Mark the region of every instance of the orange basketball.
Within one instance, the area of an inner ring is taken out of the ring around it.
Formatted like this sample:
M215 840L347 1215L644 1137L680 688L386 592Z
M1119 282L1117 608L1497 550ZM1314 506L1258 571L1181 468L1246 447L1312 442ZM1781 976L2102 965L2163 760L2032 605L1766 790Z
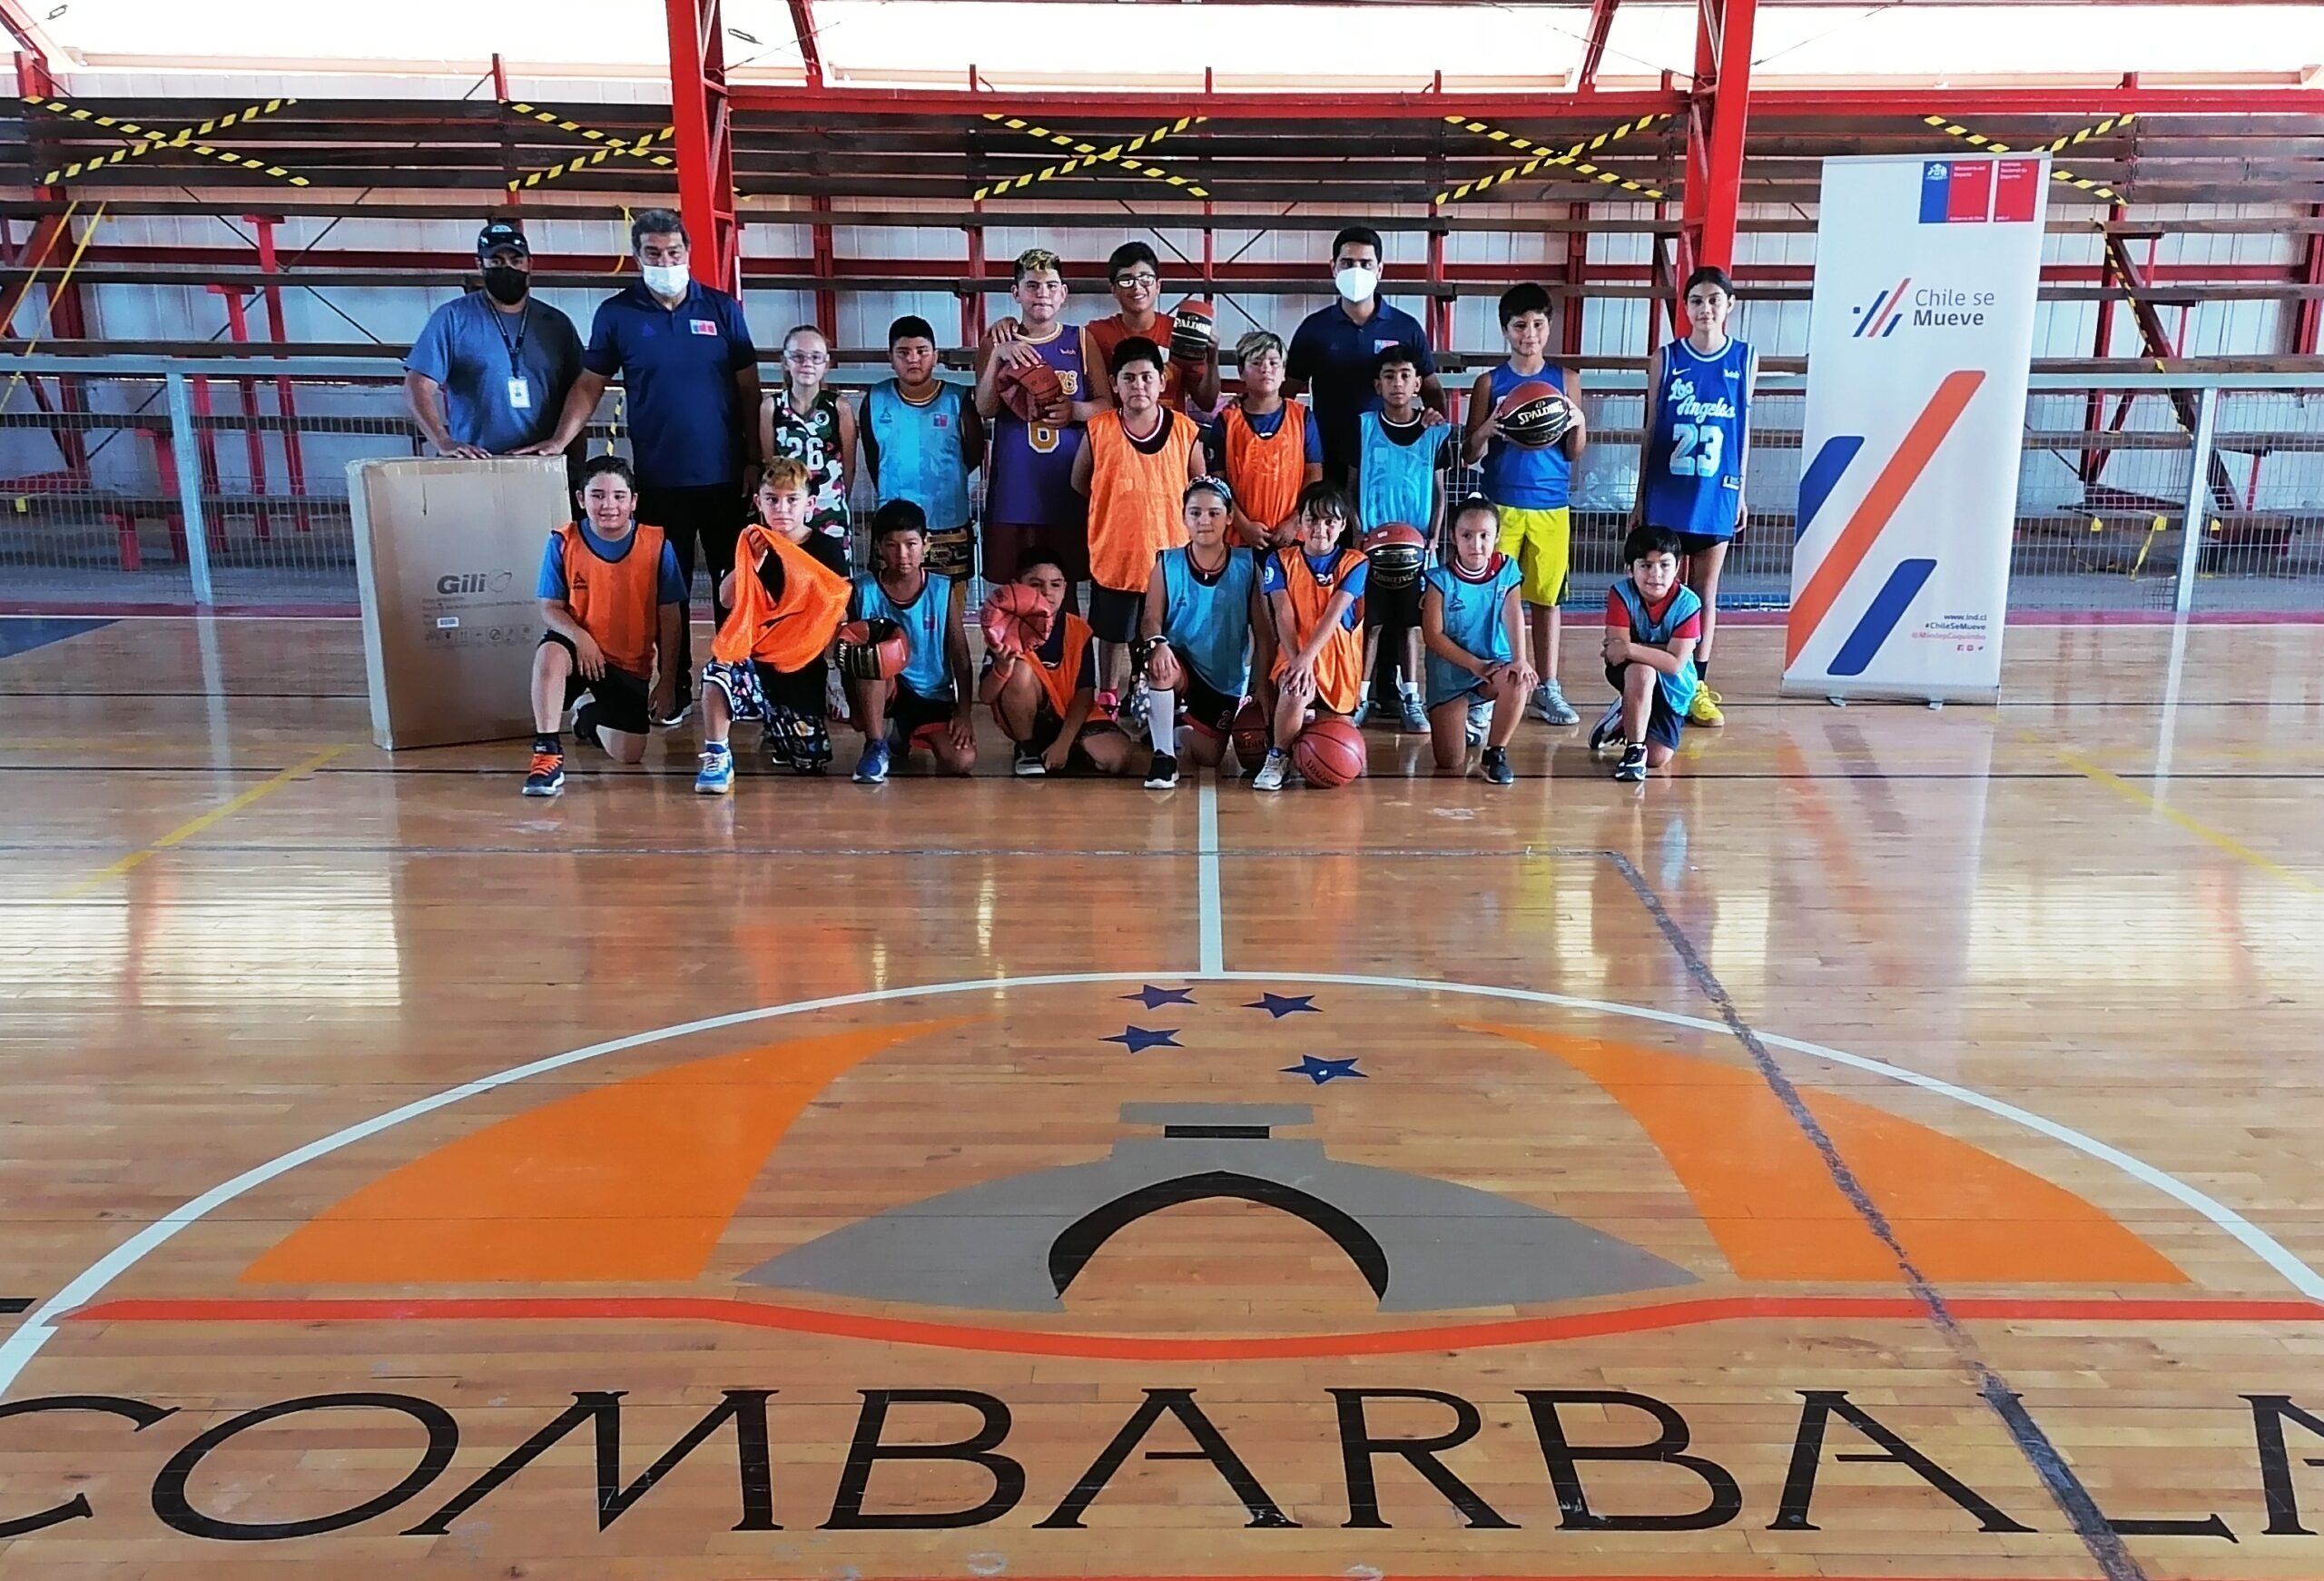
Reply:
M1270 723L1265 713L1256 700L1246 700L1232 722L1233 745L1237 760L1246 773L1255 772L1265 758L1269 745Z
M1366 773L1366 750L1359 730L1345 719L1320 719L1303 731L1293 750L1294 764L1305 783L1316 788L1332 788L1344 785Z

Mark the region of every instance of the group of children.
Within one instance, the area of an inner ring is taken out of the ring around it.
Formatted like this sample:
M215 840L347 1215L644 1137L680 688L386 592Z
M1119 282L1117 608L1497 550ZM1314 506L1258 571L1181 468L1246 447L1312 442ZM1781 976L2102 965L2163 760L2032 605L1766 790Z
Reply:
M874 785L922 746L940 773L968 774L976 763L975 704L984 703L1014 747L1014 773L1128 773L1142 737L1149 787L1174 786L1181 765L1220 766L1247 707L1270 741L1264 760L1241 765L1262 791L1285 784L1300 734L1326 717L1365 723L1384 648L1402 729L1428 733L1439 773L1464 774L1472 748L1489 783L1512 783L1507 747L1523 715L1578 724L1557 682L1572 469L1588 439L1579 414L1557 443L1528 448L1502 435L1495 415L1519 386L1538 380L1573 393L1547 354L1550 298L1539 286L1515 287L1500 303L1509 361L1479 377L1461 430L1423 407L1420 362L1398 345L1381 353L1346 487L1324 479L1315 418L1285 392L1283 342L1263 330L1240 340L1241 392L1205 424L1187 407L1217 399L1216 362L1171 338L1150 251L1131 243L1114 258L1118 314L1068 332L1055 258L1036 251L1018 259L1017 305L980 349L973 388L938 380L934 337L923 320L900 319L890 334L893 372L853 410L824 383L830 351L812 329L785 338L786 384L767 398L761 439L768 455L704 677L703 793L732 787L732 723L759 721L770 761L813 773L832 762L831 722L852 721L865 736L854 778ZM1590 747L1620 747L1617 778L1634 780L1669 757L1684 722L1721 722L1708 671L1718 573L1740 513L1753 356L1725 332L1732 285L1708 268L1685 282L1689 335L1651 362L1639 495L1607 609L1602 657L1618 698L1590 732ZM586 465L576 521L552 534L538 583L547 630L534 668L535 753L526 795L561 789L566 710L578 740L635 763L680 686L656 669L685 612L675 559L655 527L635 523L635 480L609 456ZM1048 638L1027 653L989 652L973 685L964 598L975 556L968 474L986 469L983 570L1029 587L1051 614ZM832 663L843 621L891 622L907 636L910 657L899 676L841 680ZM868 531L868 569L852 575L846 500L859 451L870 464L881 500ZM1033 359L1047 363L1062 395L1029 420L1008 410L1004 371ZM1362 534L1392 522L1419 542L1374 582ZM1484 491L1446 505L1455 464L1482 465Z

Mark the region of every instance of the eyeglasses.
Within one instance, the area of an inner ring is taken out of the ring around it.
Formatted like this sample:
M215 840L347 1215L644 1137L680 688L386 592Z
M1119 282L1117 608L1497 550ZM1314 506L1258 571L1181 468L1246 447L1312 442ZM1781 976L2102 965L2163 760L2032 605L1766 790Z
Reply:
M818 366L828 365L830 358L827 352L793 351L784 353L784 361L803 366Z
M1118 286L1136 288L1136 287L1158 285L1158 275L1151 272L1136 272L1125 273L1115 277L1113 283Z

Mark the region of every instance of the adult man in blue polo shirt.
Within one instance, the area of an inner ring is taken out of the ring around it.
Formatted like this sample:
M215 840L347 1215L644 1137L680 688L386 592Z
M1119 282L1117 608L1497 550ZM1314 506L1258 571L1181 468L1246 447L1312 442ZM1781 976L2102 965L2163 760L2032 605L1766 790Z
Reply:
M1431 425L1445 421L1446 402L1424 329L1417 319L1380 299L1382 242L1376 231L1354 225L1340 232L1334 242L1332 273L1339 301L1309 315L1296 329L1287 351L1285 394L1308 396L1320 427L1325 479L1346 487L1359 451L1359 414L1377 401L1374 382L1378 356L1393 344L1408 347L1415 355L1422 380L1422 399Z
M695 282L689 272L690 239L679 214L651 208L635 213L630 231L640 281L598 305L584 361L554 434L530 453L555 453L582 432L614 374L622 375L638 492L637 519L661 527L676 554L684 583L691 589L698 542L710 574L714 612L724 619L716 588L732 565L747 507L744 476L754 457L760 388L756 352L739 301L727 292ZM679 673L692 676L690 620L680 631ZM683 717L690 694L681 691L676 715Z
M527 240L514 223L500 220L485 225L476 245L484 287L435 310L404 361L407 410L440 455L476 459L531 447L552 432L582 365L582 342L566 315L530 296L531 255Z

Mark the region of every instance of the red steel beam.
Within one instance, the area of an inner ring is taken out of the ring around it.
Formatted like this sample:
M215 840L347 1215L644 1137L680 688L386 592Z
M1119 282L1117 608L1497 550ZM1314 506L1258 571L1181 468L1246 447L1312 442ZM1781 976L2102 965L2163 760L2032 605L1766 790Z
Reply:
M2319 327L2324 325L2324 302L2309 297L2299 303L2296 318L2292 350L2296 355L2315 355L2319 350ZM2310 233L2308 237L2301 281L2311 286L2324 285L2324 232ZM2324 205L2319 205L2312 212L2318 218L2324 218Z
M807 85L812 89L821 89L824 84L824 70L811 0L789 0L789 12L800 52Z
M724 31L720 0L665 0L669 38L675 135L682 211L693 241L691 272L703 283L737 293L741 288L739 226L736 217L732 161L732 97L728 90L724 55Z
M1592 0L1587 25L1584 52L1577 78L1577 87L1582 91L1592 89L1605 51L1619 0Z
M1695 187L1697 168L1690 137L1686 230L1694 268L1707 263L1728 267L1732 262L1750 95L1750 56L1758 0L1699 0L1695 112L1704 127L1706 145L1700 171L1707 186L1699 205ZM1707 61L1712 73L1709 84L1703 82L1700 68Z
M794 118L806 110L822 115L979 117L991 109L1118 124L1202 114L1218 121L1339 123L1353 115L1376 120L1440 121L1450 108L1496 121L1602 121L1610 125L1636 116L1684 111L1690 95L1661 89L1462 93L1348 91L1328 94L1183 90L924 90L741 84L730 90L734 112ZM2324 117L2324 89L2281 85L2230 85L2198 88L2093 84L2016 87L1760 87L1754 90L1753 105L1760 115L1823 120L1876 116L2017 116L2279 114Z

